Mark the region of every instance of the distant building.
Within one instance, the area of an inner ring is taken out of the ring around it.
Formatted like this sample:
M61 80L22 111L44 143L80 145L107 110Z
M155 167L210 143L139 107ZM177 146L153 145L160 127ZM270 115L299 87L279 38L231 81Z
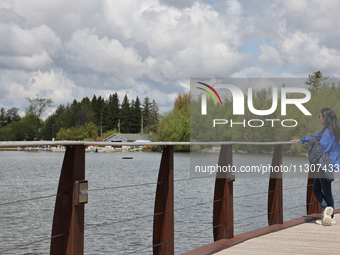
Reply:
M128 133L117 133L103 139L104 142L142 142L152 142L148 139L147 135L136 134Z

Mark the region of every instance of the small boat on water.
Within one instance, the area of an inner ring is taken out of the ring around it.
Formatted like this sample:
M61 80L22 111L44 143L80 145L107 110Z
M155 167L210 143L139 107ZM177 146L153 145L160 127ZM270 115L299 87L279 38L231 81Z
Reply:
M92 151L88 153L102 154L105 154L105 152L100 152Z

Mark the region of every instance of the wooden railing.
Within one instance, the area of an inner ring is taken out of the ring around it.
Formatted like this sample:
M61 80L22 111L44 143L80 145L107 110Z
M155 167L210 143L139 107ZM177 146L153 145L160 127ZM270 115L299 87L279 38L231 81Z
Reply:
M154 143L124 143L90 142L54 142L42 141L40 142L0 142L0 147L12 147L54 145L62 145L67 146L61 171L55 206L50 250L50 254L56 255L61 254L84 254L84 204L78 203L78 194L79 182L85 181L85 148L90 145L99 146L163 146L162 157L159 170L154 210L153 239L153 254L174 254L174 145L221 145L218 166L233 166L233 152L232 145L237 144L260 145L275 145L272 161L272 166L282 166L282 145L293 144L289 142L257 143L233 142L201 143L158 142ZM218 172L216 175L215 184L213 214L213 230L214 240L229 239L234 237L233 196L233 183L234 179L230 172ZM283 224L283 211L282 172L271 172L269 181L268 198L268 225ZM321 208L312 192L312 185L315 173L309 172L307 184L307 214L322 212Z

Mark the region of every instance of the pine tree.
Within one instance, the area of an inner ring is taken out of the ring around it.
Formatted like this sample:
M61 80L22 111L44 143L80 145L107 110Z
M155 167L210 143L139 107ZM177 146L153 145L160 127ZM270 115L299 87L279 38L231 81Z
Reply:
M122 104L121 108L120 121L120 132L124 133L128 133L130 132L129 128L130 111L130 107L129 100L126 94L125 95Z
M109 128L108 123L106 121L106 116L108 116L108 104L105 102L101 112L101 118L102 132L105 132L110 129Z
M143 103L142 116L143 114L143 128L146 128L147 127L146 122L147 124L147 120L149 117L151 109L151 105L150 100L148 97L145 97Z
M78 120L78 126L84 126L85 128L85 124L88 123L92 122L94 119L94 114L92 110L90 98L86 97L82 99L83 100L79 103L78 104L78 110L76 115Z
M66 128L74 127L78 125L79 126L76 121L76 114L77 114L76 110L78 106L78 104L76 100L74 100L76 104L75 105L73 108L72 105L68 104L67 105L65 108L65 112L62 116L63 121L64 125L65 129Z
M96 95L94 95L91 101L92 110L95 111L95 110L97 106L97 99Z
M2 107L0 110L0 126L5 126L7 123L7 118L5 108Z
M140 133L141 129L142 113L141 103L138 96L136 98L135 104L135 108L136 124L136 133Z
M107 114L105 117L107 126L107 130L112 130L116 128L117 128L118 124L119 114L119 101L117 92L114 94L109 96L109 98L107 104ZM103 117L104 119L104 116Z
M158 114L159 109L157 105L155 100L153 100L151 105L149 117L146 120L147 129L146 127L146 133L153 133L157 132L159 121L159 112Z
M98 125L98 121L101 121L99 120L98 119L98 114L100 111L99 103L100 104L98 101L99 101L96 96L97 95L94 95L91 101L92 111L93 109L94 115L94 123Z
M119 98L117 92L113 95L114 109L114 124L113 129L118 127L118 123L120 115L120 107Z
M137 95L136 100L131 100L131 106L130 110L131 110L130 114L131 118L130 117L131 131L133 133L139 133L141 129L141 116L142 112L140 100L139 99Z
M309 90L313 92L315 92L322 86L322 82L326 81L329 77L330 76L323 76L322 72L320 71L316 71L318 72L314 72L313 75L308 75L308 78L306 82L304 83L306 84L310 86L311 86Z
M43 139L46 140L52 140L52 138L55 138L57 133L56 130L56 115L54 114L52 115L50 115L45 121L43 131Z
M100 95L97 99L97 101L94 111L94 123L98 126L102 125L101 124L101 114L103 113L104 109L105 102L104 97L103 99Z
M135 125L135 101L136 100L132 99L130 105L130 110L129 127L129 132L131 133L135 133L136 126Z
M65 123L61 126L65 129L73 127L80 126L81 125L81 121L79 118L79 104L75 98L71 105L68 105L65 110L66 110L64 115L63 116L63 123ZM72 125L70 125L70 120L72 116L74 120L74 124Z
M114 123L114 108L113 95L110 94L108 99L106 103L107 103L107 115L103 116L106 118L104 118L108 129L109 130L113 129Z

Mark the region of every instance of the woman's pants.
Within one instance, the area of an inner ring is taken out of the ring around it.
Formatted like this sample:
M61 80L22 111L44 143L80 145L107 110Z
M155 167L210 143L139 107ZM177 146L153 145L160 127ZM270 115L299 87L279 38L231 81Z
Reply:
M317 175L314 180L313 186L312 189L314 194L316 198L320 204L322 208L322 210L323 212L325 208L329 206L333 208L334 210L334 201L332 193L331 185L331 181L327 181L327 179L323 178L319 178ZM332 216L333 217L334 213Z

